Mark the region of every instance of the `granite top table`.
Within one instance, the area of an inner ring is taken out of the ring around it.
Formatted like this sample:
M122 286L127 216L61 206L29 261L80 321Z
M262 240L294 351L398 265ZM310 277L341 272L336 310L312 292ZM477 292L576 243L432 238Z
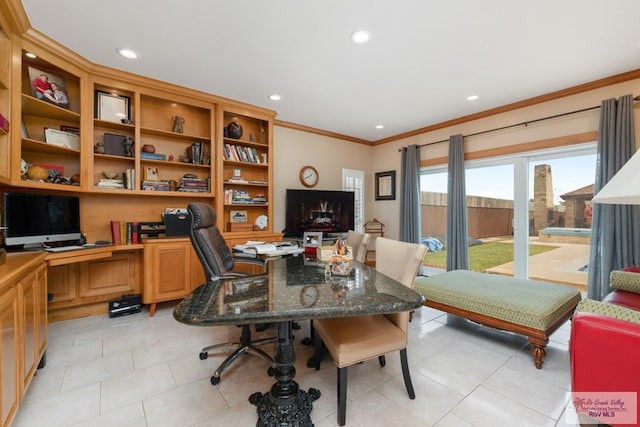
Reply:
M196 289L174 309L174 318L183 323L200 326L229 325L278 322L278 328L274 370L276 381L269 393L253 393L248 400L257 407L259 417L257 426L279 425L313 426L310 416L312 404L320 395L319 390L309 389L308 393L299 389L295 381L294 354L290 322L296 320L392 313L414 310L422 305L423 297L417 292L363 264L351 261L351 270L346 277L327 274L325 264L301 255L281 258L269 262L268 273L240 279L226 279L206 283Z

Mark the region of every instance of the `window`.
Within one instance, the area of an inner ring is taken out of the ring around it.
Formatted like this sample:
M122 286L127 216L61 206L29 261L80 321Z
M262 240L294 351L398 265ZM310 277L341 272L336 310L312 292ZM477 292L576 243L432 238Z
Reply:
M596 162L595 142L580 145L492 158L465 161L468 228L470 240L469 257L471 270L503 274L567 284L581 289L586 286L591 214L590 210ZM437 166L421 170L421 202L423 241L433 247L424 259L428 266L444 269L446 259L446 242L441 239L446 233L446 217L447 165Z
M364 222L364 171L357 170L343 169L343 191L354 191L354 231L359 232L363 232Z

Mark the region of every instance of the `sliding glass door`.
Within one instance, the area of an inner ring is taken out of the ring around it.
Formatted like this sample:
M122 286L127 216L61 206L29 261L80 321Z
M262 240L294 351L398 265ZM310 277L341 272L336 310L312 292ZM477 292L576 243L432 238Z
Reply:
M590 227L590 205L595 174L595 143L575 147L465 162L469 237L470 245L469 251L470 269L525 278L529 277L581 287L586 285ZM428 242L446 235L446 192L447 178L446 167L424 169L421 179L423 241ZM425 258L432 268L445 268L446 242L442 241L443 251L430 251Z

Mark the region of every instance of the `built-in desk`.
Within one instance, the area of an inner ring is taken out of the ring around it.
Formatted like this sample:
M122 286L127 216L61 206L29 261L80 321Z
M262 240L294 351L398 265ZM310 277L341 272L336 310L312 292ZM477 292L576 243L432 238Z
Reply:
M48 265L50 303L49 304L49 321L55 321L98 314L108 313L108 306L107 301L118 298L127 294L140 294L142 289L142 259L143 243L133 245L113 245L99 246L61 252L50 252L45 254Z

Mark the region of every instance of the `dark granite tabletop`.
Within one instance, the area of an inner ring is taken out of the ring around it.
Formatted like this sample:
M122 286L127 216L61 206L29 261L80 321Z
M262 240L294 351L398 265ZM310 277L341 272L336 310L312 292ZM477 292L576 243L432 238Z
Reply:
M202 326L264 322L277 322L318 318L354 316L358 315L391 313L414 310L422 305L423 297L417 292L363 264L353 261L349 263L351 270L345 277L327 273L325 264L300 255L281 258L269 262L267 273L248 278L219 280L201 285L179 304L174 311L174 318L183 323Z

